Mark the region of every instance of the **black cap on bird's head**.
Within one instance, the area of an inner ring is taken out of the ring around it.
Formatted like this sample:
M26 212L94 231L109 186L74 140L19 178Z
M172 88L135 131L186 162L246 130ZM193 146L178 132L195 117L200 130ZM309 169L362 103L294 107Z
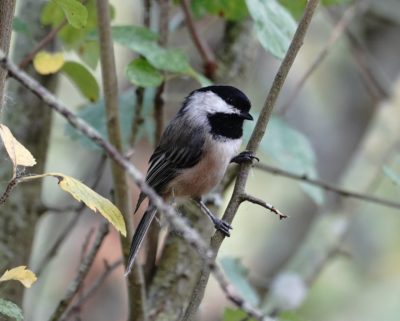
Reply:
M250 114L249 111L251 107L251 103L247 96L240 90L232 86L226 85L213 85L211 86L203 87L194 91L192 94L198 92L212 92L218 96L222 99L228 104L238 110L243 118L249 120L253 120L253 118Z

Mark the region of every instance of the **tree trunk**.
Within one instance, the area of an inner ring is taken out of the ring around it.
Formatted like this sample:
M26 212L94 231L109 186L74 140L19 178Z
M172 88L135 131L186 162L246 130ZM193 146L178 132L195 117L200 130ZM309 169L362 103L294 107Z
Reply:
M10 197L0 209L0 271L15 266L28 264L36 225L40 215L39 210L41 203L42 180L36 180L31 182L18 185L12 192ZM8 88L8 95L10 102L4 106L2 121L10 128L14 135L36 158L37 164L34 169L35 174L44 172L51 121L51 110L43 106L42 102L29 92L14 81L10 81ZM45 35L47 30L40 25L39 18L42 6L47 0L27 0L20 3L18 15L28 26L32 37L29 38L23 34L17 34L12 51L12 60L17 63L21 61L24 56L31 51L35 43ZM11 282L7 282L2 289L0 297L4 297L20 305L22 301L23 287ZM0 169L0 179L4 190L5 184L11 177L11 162L3 157ZM54 83L54 76L41 77L36 74L35 76L44 86L48 87Z

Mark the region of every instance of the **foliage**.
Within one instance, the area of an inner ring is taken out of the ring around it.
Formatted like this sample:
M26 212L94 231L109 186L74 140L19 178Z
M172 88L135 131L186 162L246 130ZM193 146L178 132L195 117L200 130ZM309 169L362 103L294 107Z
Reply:
M239 259L230 257L224 257L220 259L220 263L227 277L232 283L240 295L248 302L254 306L258 305L260 301L258 295L250 283L248 279L248 272L246 268L242 265Z
M35 274L24 266L19 266L14 268L13 268L4 272L2 276L0 278L0 282L2 282L10 280L15 280L21 282L26 288L30 288L34 282L36 282L37 278Z
M1 314L7 317L12 318L18 321L22 321L23 320L23 316L21 308L13 302L0 298L0 314Z

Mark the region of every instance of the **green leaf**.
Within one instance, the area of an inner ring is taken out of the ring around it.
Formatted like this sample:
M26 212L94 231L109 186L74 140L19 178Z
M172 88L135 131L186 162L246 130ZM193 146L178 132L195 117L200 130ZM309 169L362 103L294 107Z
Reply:
M191 2L191 8L196 17L200 17L206 13L222 17L227 20L234 21L240 21L244 19L248 16L248 11L246 5L245 0L195 0Z
M27 25L24 21L17 17L14 17L13 19L12 26L12 30L16 32L28 35L30 35L30 31Z
M268 127L266 136L261 145L262 149L273 159L280 168L294 172L300 175L305 175L310 178L317 178L315 154L312 147L306 136L291 127L283 120L277 117L271 117ZM303 190L318 204L323 203L324 195L322 191L317 187L304 183L300 183Z
M64 14L60 7L53 1L49 1L44 5L41 13L40 20L41 24L46 25L44 26L50 25L54 27L62 22L64 18Z
M295 313L291 311L285 311L281 313L280 312L278 321L305 321L305 319L298 315L298 311L297 313Z
M138 86L145 87L154 87L158 86L162 83L164 78L162 74L156 69L151 65L149 63L146 59L142 58L137 58L128 65L126 69L126 75L129 81L134 84Z
M99 86L94 76L90 72L89 70L79 63L70 61L64 63L63 67L61 69L64 74L70 79L83 95L91 101L97 101L99 97L99 93L100 91Z
M321 0L321 4L325 6L336 5L341 4L345 4L350 2L352 0Z
M279 0L279 3L287 9L292 15L296 20L300 19L302 16L307 3L307 0Z
M14 303L10 301L6 300L0 298L0 314L1 314L10 318L12 318L19 321L23 320L23 316L21 308Z
M243 311L239 309L226 308L224 312L223 319L223 321L245 321L243 320L250 321L255 321L255 319L253 318L248 318L248 315Z
M91 68L94 70L96 69L99 59L100 50L98 42L94 41L85 41L78 46L76 50L77 53L82 60L84 62Z
M187 73L190 67L187 56L180 49L165 49L159 46L156 41L158 40L158 35L143 27L131 26L118 26L116 27L112 27L112 33L114 41L133 50L134 51L144 56L155 68L167 71L179 73Z
M77 0L53 0L63 11L70 25L78 29L80 29L86 26L88 16L88 12L87 8L79 1Z
M121 127L121 134L124 145L128 144L130 135L135 103L136 99L134 91L129 90L120 95L119 100L119 112ZM100 99L98 102L86 105L78 112L78 116L82 118L99 131L103 138L107 139L108 136L107 131L105 111L104 100ZM66 129L67 135L69 135L72 139L77 140L86 147L96 150L100 148L88 138L67 124Z
M246 0L247 5L251 16L254 22L257 35L262 46L274 56L280 59L284 57L295 32L296 28L296 22L289 12L280 4L275 0Z
M159 36L155 33L144 27L134 26L112 26L112 36L114 41L135 51L140 51L142 45L146 46L148 42L154 42L158 40Z
M155 67L159 69L171 72L179 73L188 74L190 67L189 63L188 58L184 52L179 49L166 49L162 48L155 44L155 46L150 46L153 48L147 48L150 49L142 53L151 64Z
M388 166L384 166L383 169L385 174L392 182L398 186L400 186L400 175L390 168Z
M240 295L249 303L254 306L258 305L259 301L259 298L256 292L250 283L248 279L248 272L246 269L237 258L228 257L224 257L220 259L220 263L227 277L231 282Z

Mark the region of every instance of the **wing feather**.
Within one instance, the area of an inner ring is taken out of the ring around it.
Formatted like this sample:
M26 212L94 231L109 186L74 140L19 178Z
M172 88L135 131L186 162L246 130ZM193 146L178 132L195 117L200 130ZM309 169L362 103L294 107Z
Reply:
M205 137L204 129L199 127L187 126L179 114L167 127L161 138L160 143L152 155L149 162L150 164L146 177L146 181L150 186L154 188L157 193L162 194L164 190L173 179L179 174L182 169L193 167L201 158L202 152L204 147ZM141 193L136 209L140 206L140 204L146 197Z

